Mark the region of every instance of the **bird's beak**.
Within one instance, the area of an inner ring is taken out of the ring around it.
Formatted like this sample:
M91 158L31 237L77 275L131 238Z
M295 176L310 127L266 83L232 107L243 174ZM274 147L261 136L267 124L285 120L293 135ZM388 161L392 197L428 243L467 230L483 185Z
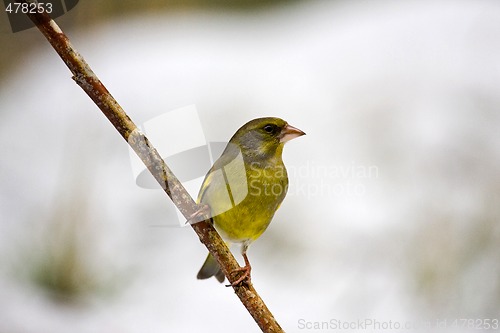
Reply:
M284 143L300 136L305 135L305 133L299 129L287 124L282 130L280 134L280 143Z

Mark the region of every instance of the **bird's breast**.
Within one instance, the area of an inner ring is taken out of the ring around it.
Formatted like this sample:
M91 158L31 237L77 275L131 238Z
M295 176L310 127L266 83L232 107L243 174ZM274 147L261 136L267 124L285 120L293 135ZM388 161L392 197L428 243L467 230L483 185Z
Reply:
M208 203L212 208L214 224L224 238L234 242L252 241L260 236L265 230L273 218L274 214L285 197L288 187L288 179L286 169L282 163L262 165L254 163L255 164L246 164L243 173L241 168L235 170L230 168L224 171L225 189L228 196L223 199L225 203L218 202ZM219 208L219 211L214 211L213 207Z

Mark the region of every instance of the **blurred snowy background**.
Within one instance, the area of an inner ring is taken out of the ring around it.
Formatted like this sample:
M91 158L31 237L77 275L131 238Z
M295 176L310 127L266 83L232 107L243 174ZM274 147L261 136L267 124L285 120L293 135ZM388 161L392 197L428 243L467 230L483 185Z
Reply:
M500 1L461 1L302 1L247 7L165 6L117 15L86 0L57 21L100 78L137 124L174 109L195 103L208 141L226 141L245 121L262 116L280 116L308 135L288 143L283 156L291 177L290 192L267 232L249 249L254 284L286 332L311 331L315 323L360 320L422 324L451 323L455 319L500 319ZM70 78L70 73L36 29L10 34L5 17L2 33L0 100L0 332L255 332L259 330L231 290L213 280L199 281L194 278L207 252L191 229L160 227L176 216L168 198L159 190L146 190L135 185L126 144L90 100ZM478 331L471 327L461 329L449 327L448 331ZM369 331L356 326L347 331Z

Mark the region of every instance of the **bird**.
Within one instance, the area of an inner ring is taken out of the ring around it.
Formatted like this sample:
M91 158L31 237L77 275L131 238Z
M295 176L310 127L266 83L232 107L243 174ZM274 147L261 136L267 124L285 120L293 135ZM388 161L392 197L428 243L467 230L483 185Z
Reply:
M224 151L214 164L205 177L198 195L197 202L203 208L204 214L210 216L214 226L225 242L231 244L235 243L241 245L241 253L245 262L244 266L230 273L243 272L236 281L226 286L236 286L244 281L250 282L251 266L246 253L250 244L262 235L269 225L273 217L286 195L288 187L288 175L282 159L284 143L306 134L302 131L290 125L284 120L274 117L266 117L251 120L237 130L228 143ZM197 279L208 279L214 275L219 282L224 283L225 277L214 257L209 253L197 275Z

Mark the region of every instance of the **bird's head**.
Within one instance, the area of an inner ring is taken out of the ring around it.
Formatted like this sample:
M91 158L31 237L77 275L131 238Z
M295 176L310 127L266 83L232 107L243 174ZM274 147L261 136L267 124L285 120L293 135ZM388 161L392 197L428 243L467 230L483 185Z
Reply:
M230 144L237 146L245 157L249 158L253 161L260 161L277 157L281 159L282 150L285 142L305 134L304 132L290 125L285 121L279 118L268 117L255 119L248 122L239 129L230 140Z

